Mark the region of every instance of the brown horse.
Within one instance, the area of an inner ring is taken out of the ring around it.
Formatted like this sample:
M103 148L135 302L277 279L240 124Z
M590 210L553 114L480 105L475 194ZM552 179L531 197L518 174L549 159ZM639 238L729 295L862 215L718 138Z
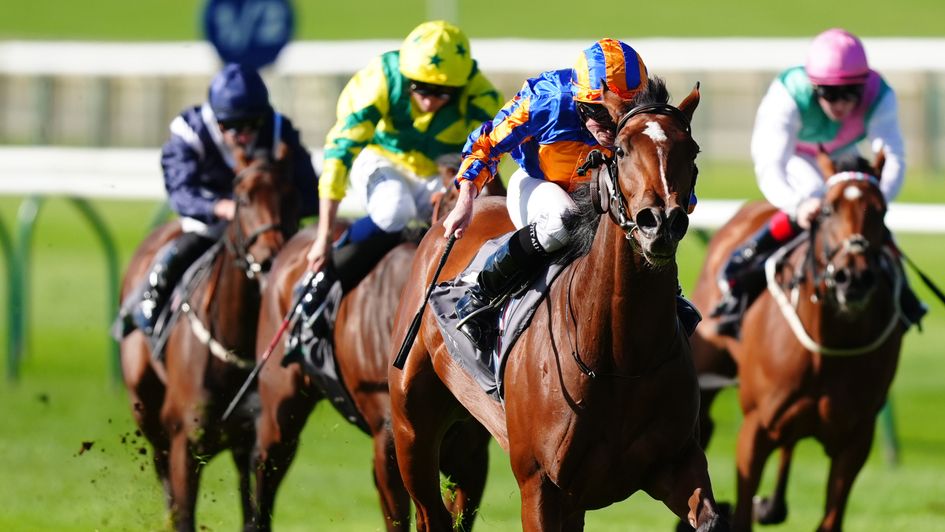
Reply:
M336 319L334 333L335 356L345 387L355 404L356 409L368 426L374 443L373 471L387 530L407 530L410 526L410 501L396 464L390 427L390 405L387 383L392 326L398 302L405 286L416 249L414 243L405 243L390 251L357 286L343 297ZM257 437L257 525L262 531L270 528L277 490L294 457L302 430L311 412L324 395L298 363L283 367L277 362L284 354L285 344L279 344L273 354L274 362L262 367L258 384L261 406ZM462 515L467 528L472 524L484 487L488 456L487 449L489 435L476 425L472 424L452 431L441 468L457 487L452 504L455 513ZM258 333L258 352L262 353L277 330L291 302L294 285L304 274L306 266L305 255L315 236L313 230L305 230L295 236L278 256L270 276L271 284L264 293ZM452 186L435 198L434 220L449 211L457 196ZM504 196L505 188L499 182L484 193ZM455 175L455 168L442 169L445 181Z
M489 397L449 355L432 313L427 312L403 370L391 369L390 382L396 450L402 476L416 506L419 530L448 530L453 524L441 501L437 471L439 442L451 423L471 415L483 424L508 452L521 493L523 530L581 530L586 511L621 501L641 489L665 503L677 516L703 531L723 526L713 501L706 460L697 440L698 388L687 340L676 318L675 296L677 287L676 247L688 227L686 210L694 182L697 147L688 127L700 97L696 89L676 109L665 103L669 97L661 82L651 80L649 91L630 106L605 91L605 103L618 125L608 217L598 216L588 204L582 206L588 252L564 269L508 356L505 372L505 407ZM514 229L501 201L478 202L469 231L455 246L440 278L455 277L465 268L483 242ZM395 353L421 301L445 246L441 225L436 225L422 242L395 323Z
M219 421L224 408L246 377L254 359L260 292L260 276L297 225L291 184L282 177L281 163L287 150L282 145L277 164L260 157L250 163L242 152L237 154L238 172L233 188L237 206L235 218L228 225L221 245L202 276L196 277L179 317L172 325L163 363L153 359L149 342L140 331L134 331L121 342L122 369L137 424L153 446L155 466L165 492L174 527L179 530L194 530L199 474L204 463L224 449L230 449L239 473L244 526L251 527L250 457L254 442L253 414L245 409L225 423ZM122 298L141 283L156 252L180 232L180 224L175 220L155 230L142 244L133 257L123 283Z
M833 163L822 153L819 163L828 180L824 208L809 239L792 248L783 248L784 266L778 271L773 260L768 262L768 291L760 296L746 312L740 340L717 335L713 318L702 322L692 340L694 356L701 376L738 377L740 401L744 414L737 445L738 487L733 526L739 530L750 530L753 518L764 524L784 522L788 513L784 496L793 447L802 437L817 437L831 460L825 514L817 530L840 530L845 507L854 479L866 460L873 437L876 417L884 403L897 365L904 327L900 323L898 305L899 279L889 279L885 272L903 276L897 260L886 250L885 201L874 176L880 175L881 159L873 169L863 160L855 172L836 173ZM777 211L762 201L745 206L713 238L693 299L700 308L713 308L721 296L715 280L730 253ZM752 502L768 457L776 448L781 450L780 470L773 497ZM707 444L712 428L708 412L718 388L703 390L703 442Z

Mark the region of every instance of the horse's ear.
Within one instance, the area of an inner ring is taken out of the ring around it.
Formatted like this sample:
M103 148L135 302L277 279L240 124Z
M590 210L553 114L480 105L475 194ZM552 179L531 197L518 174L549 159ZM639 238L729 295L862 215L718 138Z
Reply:
M886 161L885 151L884 147L880 147L879 151L877 152L875 161L873 165L874 173L877 178L881 178L882 175L882 171Z
M818 143L818 151L816 157L816 161L824 179L827 179L836 174L836 168L834 162L830 157L822 143Z
M700 82L697 81L691 92L687 96L678 107L687 117L691 123L694 112L700 100Z
M601 84L602 102L616 125L624 113L625 103L619 96L609 90L605 82Z

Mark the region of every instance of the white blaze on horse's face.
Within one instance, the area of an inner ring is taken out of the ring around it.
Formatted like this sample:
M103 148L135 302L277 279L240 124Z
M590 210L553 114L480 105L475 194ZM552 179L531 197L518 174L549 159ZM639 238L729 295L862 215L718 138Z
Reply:
M661 179L664 186L665 197L669 197L670 193L666 176L666 166L665 153L663 149L663 145L668 139L664 131L658 122L652 121L647 121L643 134L648 135L657 147L657 152L659 160L659 166Z

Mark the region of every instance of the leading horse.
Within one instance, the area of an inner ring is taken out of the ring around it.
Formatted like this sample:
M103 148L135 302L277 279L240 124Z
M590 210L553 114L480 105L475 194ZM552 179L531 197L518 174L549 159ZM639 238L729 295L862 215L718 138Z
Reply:
M244 409L224 423L219 422L224 408L246 377L254 362L256 326L260 296L260 276L298 224L291 183L282 177L286 148L282 144L275 162L261 156L250 161L244 152L236 152L237 174L233 187L237 210L210 262L195 276L180 305L180 315L172 324L162 362L152 356L150 343L141 331L134 331L121 342L121 358L124 381L129 392L135 420L152 445L156 470L165 492L173 526L178 530L194 530L198 482L203 464L222 450L230 449L239 474L244 527L251 527L250 457L254 442L254 420L251 411ZM131 261L123 283L123 298L140 284L156 252L180 232L180 223L174 220L155 230L140 246Z
M823 153L818 161L822 174L828 177L823 209L809 235L800 238L794 247L782 248L767 264L768 289L746 310L740 340L716 334L714 318L702 322L693 337L693 352L700 375L716 380L738 376L740 403L744 414L737 445L737 499L732 528L749 531L753 518L766 525L787 520L786 484L794 446L802 438L813 437L821 442L831 462L824 515L817 530L840 530L850 489L870 450L877 415L884 404L896 369L905 326L900 323L899 298L901 266L888 245L884 217L887 207L876 177L881 173L882 157L873 168L862 158L839 168ZM714 308L721 297L716 280L730 252L777 212L769 203L762 202L746 205L713 238L692 300L702 308ZM754 499L768 456L780 448L780 467L773 497ZM708 443L713 427L708 411L719 389L714 387L703 390L702 415L704 444Z
M650 79L650 89L629 105L605 90L605 104L618 125L608 215L602 217L585 201L581 208L583 242L589 252L573 261L560 275L508 356L506 365L504 406L488 396L451 357L431 313L426 313L403 370L391 369L390 386L397 457L403 478L417 509L418 530L449 530L453 523L441 500L437 471L440 441L453 422L472 416L486 427L508 453L521 494L523 530L583 530L585 511L607 506L641 490L664 502L673 513L701 531L723 528L713 499L705 456L697 441L698 388L687 339L676 316L675 298L677 287L676 247L688 228L686 208L694 185L698 147L688 127L699 100L697 88L676 108L671 106L663 83ZM463 239L456 242L441 278L455 277L466 267L483 242L514 229L502 202L484 200L475 206L473 222ZM395 323L395 354L430 282L447 240L437 224L421 243Z

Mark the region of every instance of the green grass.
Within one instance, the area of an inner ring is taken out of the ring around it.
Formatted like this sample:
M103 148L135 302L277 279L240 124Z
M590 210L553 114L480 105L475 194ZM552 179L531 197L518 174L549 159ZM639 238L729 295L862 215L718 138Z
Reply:
M154 530L165 524L162 495L149 462L145 440L136 435L124 389L109 382L104 263L93 235L66 201L53 199L44 205L34 239L30 348L18 383L0 383L0 403L6 407L0 419L0 500L7 501L0 515L0 530ZM902 450L902 465L891 469L882 458L882 440L878 436L873 452L854 489L848 511L847 529L868 531L941 529L945 524L945 427L941 420L945 397L940 375L945 374L945 314L924 288L917 285L920 295L934 307L923 334L909 333L892 393ZM380 530L382 522L370 472L370 441L323 403L308 423L298 457L280 493L275 523L279 530ZM820 518L828 464L816 443L800 444L788 494L791 513L787 525L772 528L776 531L812 530ZM222 455L211 462L204 474L197 518L204 530L235 530L239 517L234 469L228 457ZM519 529L519 499L506 454L494 445L485 500L476 529L502 531ZM717 497L725 501L734 499L734 446L740 415L733 391L724 392L713 409L720 424L708 457ZM674 519L664 507L639 493L630 500L588 515L587 530L669 530ZM123 265L146 230L156 204L95 201L118 240ZM706 165L700 180L701 198L742 197L755 194L753 180L744 165ZM945 265L940 236L901 235L900 241L909 254L941 283ZM679 259L683 286L692 288L704 250L695 238L684 241ZM945 197L942 183L911 179L903 195L912 199ZM0 216L10 230L19 199L1 198ZM6 304L0 306L0 338L6 338ZM765 480L766 493L772 484L773 464ZM80 454L83 442L93 442L92 449ZM7 285L1 283L0 297L6 298Z
M896 3L894 8L876 0L859 1L839 0L825 4L819 0L802 0L791 2L768 2L667 0L640 4L586 5L565 0L545 0L540 10L530 3L511 4L501 0L457 1L459 23L473 37L577 38L592 39L608 36L623 38L658 36L811 36L831 26L842 26L864 36L942 36L945 3L935 0L909 0ZM90 3L65 0L36 0L32 2L8 2L0 19L0 38L156 41L202 39L201 15L204 2L196 0L98 0ZM363 2L326 2L296 1L296 39L326 39L403 38L413 27L427 18L429 0L400 0L396 2L375 0Z

